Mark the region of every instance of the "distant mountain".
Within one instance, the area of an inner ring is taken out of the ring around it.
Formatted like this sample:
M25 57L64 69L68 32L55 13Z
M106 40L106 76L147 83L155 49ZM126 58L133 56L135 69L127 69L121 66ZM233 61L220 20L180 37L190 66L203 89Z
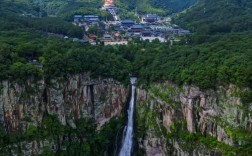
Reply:
M169 14L179 12L189 7L194 4L197 0L117 0L116 2L121 8L125 7L129 9L129 10L133 10L138 9L136 10L140 13L154 13L165 14Z
M71 37L76 37L81 38L83 33L83 30L79 27L75 26L69 22L68 22L61 18L50 17L46 16L44 11L41 6L40 8L35 2L31 1L29 2L26 0L13 1L7 0L1 0L0 3L0 30L3 31L17 31L25 30L32 31L37 30L41 32L48 33L53 33L70 36ZM37 18L39 17L44 17L42 18Z
M199 0L198 3L174 17L174 21L180 25L188 28L193 31L201 33L211 34L218 33L238 32L251 31L252 29L252 0Z
M10 4L14 6L18 6L18 11L20 11L24 13L31 13L36 16L44 16L42 17L49 16L59 16L64 17L68 15L69 14L77 12L77 13L88 12L92 13L93 12L97 12L102 5L103 1L101 0L0 0L3 2L1 3L6 3Z
M31 13L37 16L60 16L69 19L73 14L78 13L83 13L81 14L90 13L96 13L101 14L99 10L103 4L104 0L1 0L1 2L6 2L13 5L18 6L17 12L18 11L25 13ZM136 9L139 14L151 13L156 13L164 15L175 13L179 12L189 7L194 4L198 0L114 0L115 4L120 10L123 14L134 13Z
M166 11L168 10L172 13L175 13L180 11L189 7L198 1L196 0L150 0L150 3L155 7L162 9Z

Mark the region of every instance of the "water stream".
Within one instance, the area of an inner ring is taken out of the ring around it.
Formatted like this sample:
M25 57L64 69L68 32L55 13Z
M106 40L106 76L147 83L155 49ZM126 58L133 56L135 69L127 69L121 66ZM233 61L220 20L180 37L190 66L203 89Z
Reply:
M130 82L131 80L131 95L130 104L128 110L128 120L126 128L125 126L126 133L124 133L124 139L123 137L122 147L120 151L120 156L129 156L131 155L133 140L133 117L134 111L135 95L135 89L136 77L131 77Z

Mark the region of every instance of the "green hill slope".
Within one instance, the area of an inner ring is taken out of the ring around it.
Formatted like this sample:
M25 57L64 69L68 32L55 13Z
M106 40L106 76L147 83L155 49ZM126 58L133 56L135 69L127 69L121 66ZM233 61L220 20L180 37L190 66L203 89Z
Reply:
M194 31L201 33L213 34L214 33L240 32L245 31L252 31L252 1L250 0L200 0L197 4L190 8L184 11L174 18L177 23Z
M31 12L38 15L45 16L66 16L69 14L78 13L76 12L83 13L89 12L92 13L97 13L103 4L103 0L2 0L4 1L8 1L15 4L19 5L20 9L24 12ZM137 8L140 13L151 13L168 14L180 11L194 4L198 0L114 0L117 6L123 11L133 11Z
M3 3L8 3L15 6L18 6L18 10L24 13L32 13L33 15L42 17L51 16L56 17L54 16L61 17L68 17L76 13L84 13L82 14L89 13L94 13L101 14L101 12L99 8L102 6L102 0L49 0L3 0Z
M166 11L169 10L171 14L172 13L182 11L182 10L187 8L194 4L197 0L150 0L150 4L155 7L162 9Z
M163 14L165 15L181 11L186 8L187 8L195 3L198 0L117 0L116 3L120 8L124 8L128 10L132 10L137 9L138 12L141 13L154 13Z

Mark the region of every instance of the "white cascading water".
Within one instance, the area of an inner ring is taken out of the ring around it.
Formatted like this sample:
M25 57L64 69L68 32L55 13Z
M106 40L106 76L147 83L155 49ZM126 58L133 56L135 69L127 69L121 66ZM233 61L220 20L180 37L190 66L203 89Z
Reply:
M132 86L131 95L130 105L128 111L128 119L126 134L123 141L122 147L120 151L120 156L129 156L131 155L133 140L133 115L134 111L135 95L135 89L136 77L131 77L131 82Z

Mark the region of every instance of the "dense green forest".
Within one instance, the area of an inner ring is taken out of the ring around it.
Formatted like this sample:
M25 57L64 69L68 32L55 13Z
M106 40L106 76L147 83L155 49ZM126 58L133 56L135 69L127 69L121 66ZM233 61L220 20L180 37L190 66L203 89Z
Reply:
M59 76L66 76L69 74L89 71L95 76L113 77L121 81L127 81L127 76L129 72L136 72L139 78L141 83L146 84L154 82L169 80L176 82L178 84L194 84L203 88L214 88L216 85L232 83L242 87L252 87L252 49L251 44L252 40L250 34L236 34L207 36L192 36L184 38L180 43L171 47L169 44L162 44L158 42L150 43L146 41L135 40L129 46L94 46L90 48L91 45L80 43L76 43L56 38L51 38L39 33L35 34L31 32L23 32L7 31L1 32L0 39L1 43L0 47L1 57L0 61L1 73L1 79L21 79L25 80L32 75L39 77L42 75L47 78ZM29 63L29 59L38 59L43 66L41 69Z
M98 14L101 16L106 16L106 13L99 10L103 4L104 0L4 0L13 4L18 5L20 9L24 12L28 12L33 14L37 16L56 16L64 18L69 20L72 15L77 13L82 14L86 14L93 13ZM194 4L197 0L114 0L116 4L120 9L122 15L126 14L133 15L133 14L136 8L139 13L154 13L165 14L165 15L178 12Z
M28 2L24 0L14 1L15 5L7 1L1 1L0 7L1 17L0 48L1 57L0 59L1 79L24 80L32 76L38 79L43 77L48 78L60 76L66 76L73 73L77 73L87 71L91 72L93 76L113 77L118 80L125 82L127 81L127 76L129 72L136 72L142 84L147 85L153 82L169 80L173 81L178 84L194 84L202 88L213 88L218 85L231 83L243 87L251 87L252 72L251 65L252 58L251 54L251 33L237 33L222 35L200 35L198 34L183 38L178 44L171 47L169 44L162 44L157 42L151 43L141 41L137 39L132 42L129 46L93 46L91 49L89 44L75 43L61 39L47 36L44 32L50 32L77 37L82 37L82 30L78 27L76 27L60 18L45 17L43 18L32 18L21 16L22 10L29 10L29 7L24 7ZM205 2L210 9L212 2L201 1L187 12L193 11ZM246 1L239 3L250 12L250 3ZM42 66L34 66L30 61L36 59ZM243 27L240 31L247 31L251 26L247 27ZM218 10L220 16L223 10ZM226 5L233 5L232 1ZM179 16L182 20L183 14ZM74 1L74 4L80 1ZM202 23L208 23L203 20ZM36 4L36 1L31 2ZM229 20L236 19L235 17Z
M7 30L5 31L12 30L16 30L17 32L21 29L29 29L38 30L47 33L54 33L63 35L67 35L71 37L75 37L82 38L83 34L83 30L79 27L75 26L61 18L49 17L39 18L34 15L28 16L29 12L27 12L23 11L22 7L26 8L26 5L20 4L13 4L9 2L4 1L0 1L0 30ZM34 7L33 9L30 10L34 10ZM33 17L30 16L35 16Z
M171 47L157 43L149 43L143 42L136 46L132 47L128 46L123 54L125 59L132 60L136 72L138 72L139 78L148 83L159 81L172 80L178 84L182 84L186 83L191 84L195 84L203 88L210 88L220 84L231 83L246 87L252 85L251 80L252 72L251 65L252 67L251 39L250 35L240 34L232 34L224 36L219 35L213 36L192 36L185 38L177 45Z
M107 46L100 45L94 46L47 35L47 32L81 38L83 34L82 29L71 24L73 14L97 14L103 17L107 17L108 13L98 10L103 1L93 0L46 0L42 1L36 0L5 0L0 2L0 81L7 80L22 84L29 79L38 80L45 79L46 81L57 77L62 77L66 78L73 74L84 72L89 72L93 78L101 77L106 78L113 78L125 84L129 83L129 73L134 72L138 78L138 85L148 88L151 83L169 81L179 85L190 84L198 86L202 89L214 89L220 85L234 84L239 87L252 89L252 54L251 13L252 2L247 0L227 0L213 1L201 0L194 6L175 17L175 21L185 27L189 28L196 33L190 36L180 37L181 41L172 46L168 43L142 41L138 38L131 41L129 45ZM57 119L57 117L46 114L40 127L30 126L24 134L14 132L9 134L0 129L0 145L4 146L25 140L43 139L45 138L55 140L64 135L80 137L81 142L65 141L67 147L66 152L70 155L82 154L91 155L97 154L101 155L106 152L110 155L114 145L115 135L124 119L111 119L109 123L104 126L101 131L95 131L94 121L84 120L76 121L77 125L76 129L66 126L62 126ZM116 1L122 12L129 10L129 16L137 6L140 13L153 12L164 14L176 12L193 4L195 0L183 1L146 0L144 5L140 6L143 2L130 0L124 1ZM252 102L252 94L250 89L239 94L243 103L248 104ZM49 150L45 149L43 155L52 155ZM8 148L4 148L2 152L10 153ZM59 156L63 151L58 151ZM26 16L32 13L32 17Z
M100 131L96 131L95 121L91 119L79 119L75 121L77 127L74 129L68 125L65 126L61 124L56 115L45 114L42 123L37 127L33 125L30 125L25 133L14 132L10 132L6 133L4 130L0 129L0 147L5 147L0 149L1 155L9 155L14 151L18 154L22 155L21 149L17 147L11 147L7 145L24 141L40 140L47 139L52 142L56 142L60 139L64 138L61 146L67 147L63 150L59 150L55 153L48 147L43 147L43 153L39 154L42 156L65 155L77 155L94 156L103 155L105 152L109 155L113 155L114 148L116 137L115 133L121 128L124 118L123 116L119 118L112 118L106 125L102 126ZM75 137L79 138L72 140L68 138L75 138ZM28 118L24 120L29 120Z
M71 14L71 16L75 12L90 12L95 13L93 12L98 12L100 7L102 6L103 1L101 0L2 0L5 2L10 2L8 3L14 5L18 6L18 10L22 11L24 13L31 13L36 16L44 17L49 16L66 17Z
M149 0L152 7L153 5L155 8L159 8L167 12L168 13L176 13L181 11L182 10L187 8L196 3L197 0ZM169 12L166 11L169 10Z
M151 83L169 80L179 85L186 84L193 84L199 86L203 89L210 88L214 88L219 85L226 85L231 83L241 87L252 87L252 41L251 34L245 34L209 35L195 35L183 38L180 42L171 47L168 43L164 44L157 41L151 43L137 39L133 41L127 46L122 45L118 46L105 46L101 45L97 46L64 40L54 37L50 37L39 31L21 30L23 31L0 31L0 79L4 80L8 79L18 83L22 83L29 79L38 80L44 78L47 80L57 77L67 77L71 74L83 72L90 72L93 77L112 77L122 82L128 82L130 72L135 72L138 78L139 85L146 87ZM62 154L75 155L79 153L86 155L101 155L106 152L111 155L114 148L115 133L120 129L123 119L116 119L114 118L99 131L95 131L95 126L93 121L85 120L78 120L76 129L66 126L62 126L57 119L57 117L48 115L44 117L42 124L38 127L30 126L25 133L12 132L8 134L0 130L0 145L4 147L9 144L26 140L43 139L56 140L65 136L77 136L82 141L78 142L71 140L65 140L63 145L67 147L65 151L58 151L57 154ZM246 105L252 102L252 94L249 90L238 94ZM54 155L49 149L44 149L43 155ZM10 148L3 148L1 153L9 153ZM39 60L39 64L34 64L28 60Z
M177 15L177 17L174 17L175 22L184 27L186 27L195 32L202 34L206 34L227 33L231 32L252 31L252 0L220 0L216 1L210 0L212 1L206 0L200 0L197 4Z
M32 76L39 80L43 76L46 78L50 78L62 76L66 76L69 74L84 72L89 72L94 76L114 77L119 80L123 80L125 76L129 73L128 69L130 65L128 61L119 56L107 52L104 47L100 46L90 48L91 45L86 45L82 43L76 43L53 37L48 37L40 33L26 32L19 32L9 31L0 33L0 67L1 71L0 79L8 79L17 80L23 82ZM33 65L28 61L36 59L44 66L40 69L38 65Z
M197 1L195 0L115 0L115 2L120 9L124 12L125 11L130 11L128 10L136 11L136 10L141 14L151 13L155 13L163 15L166 15L179 12L186 8L190 7L192 5Z

